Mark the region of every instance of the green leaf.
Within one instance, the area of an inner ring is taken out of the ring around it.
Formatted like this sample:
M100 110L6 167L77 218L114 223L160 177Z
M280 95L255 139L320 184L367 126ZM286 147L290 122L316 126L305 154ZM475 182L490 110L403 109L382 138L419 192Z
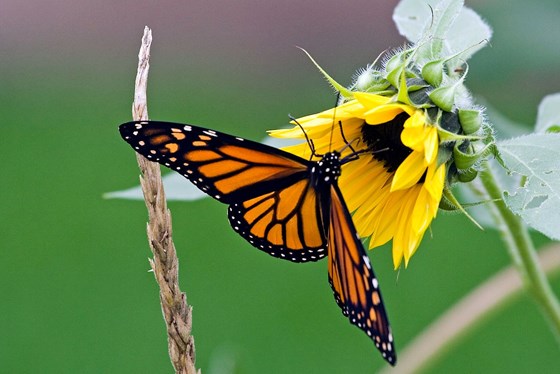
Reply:
M162 177L167 201L192 201L201 199L208 196L178 173L172 172ZM123 190L110 192L104 194L103 197L109 199L143 200L143 194L140 185Z
M489 43L492 36L492 29L476 12L469 8L463 7L462 11L453 25L447 33L446 43L449 48L454 51L463 51L458 55L456 60L467 61L470 57L483 48Z
M393 19L400 34L404 36L413 43L418 43L430 40L434 43L430 47L432 52L437 54L431 57L437 58L445 56L458 51L462 51L455 60L465 61L488 43L480 43L491 40L492 30L481 18L477 13L470 9L462 6L464 2L460 0L402 0L395 9Z
M539 133L552 132L558 132L558 128L560 127L560 93L552 94L551 95L545 96L539 105L536 124L535 128L535 132Z
M524 176L524 185L514 191L504 192L504 199L509 208L523 219L526 224L553 239L560 240L560 134L531 134L498 143L502 158L510 171Z
M437 4L433 11L433 16L432 27L426 30L425 37L431 37L431 57L439 57L444 55L444 42L447 37L448 32L458 16L462 9L464 4L464 0L443 0Z

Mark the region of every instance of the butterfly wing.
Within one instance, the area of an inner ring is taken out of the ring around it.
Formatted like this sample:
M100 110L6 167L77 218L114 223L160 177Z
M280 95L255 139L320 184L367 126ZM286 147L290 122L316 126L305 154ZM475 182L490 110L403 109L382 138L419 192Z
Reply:
M396 358L391 331L379 287L368 257L354 226L352 219L337 185L333 184L331 188L331 199L328 250L329 261L328 265L329 281L333 290L336 301L344 315L348 317L351 323L359 327L372 339L384 358L393 366L396 362Z
M136 151L146 157L182 174L204 192L222 202L230 204L228 215L232 227L254 246L274 256L296 262L316 261L326 256L326 238L321 209L315 190L309 184L309 170L313 163L287 152L252 141L192 125L153 121L136 121L123 124L119 128L121 135Z
M180 173L208 195L226 203L233 203L257 196L271 191L280 189L306 177L309 162L291 154L262 144L216 131L195 126L168 122L150 121L135 121L122 124L119 128L122 137L139 153L152 160Z
M232 227L254 246L263 250L273 256L296 262L316 261L327 256L326 243L326 229L323 224L324 219L321 207L321 202L316 191L311 185L308 177L280 190L270 192L261 196L231 205L228 214Z

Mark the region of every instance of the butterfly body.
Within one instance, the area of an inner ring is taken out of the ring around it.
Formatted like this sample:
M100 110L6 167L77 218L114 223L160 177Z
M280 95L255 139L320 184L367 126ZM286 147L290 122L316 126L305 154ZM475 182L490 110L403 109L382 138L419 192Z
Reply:
M290 153L241 138L196 126L154 121L137 121L123 124L119 128L122 137L139 153L183 175L209 196L229 205L228 216L232 228L255 247L275 257L295 262L317 261L327 256L329 281L337 304L348 319L371 338L386 360L394 366L396 359L392 336L378 284L368 257L357 233L337 182L343 164L352 158L342 158L338 152L329 152L316 161L306 160Z

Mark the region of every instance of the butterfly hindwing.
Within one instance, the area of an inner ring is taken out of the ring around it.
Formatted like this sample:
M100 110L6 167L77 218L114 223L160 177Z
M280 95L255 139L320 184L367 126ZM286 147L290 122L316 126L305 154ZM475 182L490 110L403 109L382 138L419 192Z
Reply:
M330 225L329 229L328 254L329 261L328 265L329 281L333 290L336 301L345 316L349 318L350 322L364 331L373 341L385 359L393 366L396 362L396 358L391 331L379 287L368 257L355 228L338 186L333 183L331 190Z
M321 204L321 199L317 192L310 184L310 180L306 178L278 191L274 191L230 206L228 213L229 220L234 229L254 246L274 256L296 262L316 261L327 256L326 232L323 223Z

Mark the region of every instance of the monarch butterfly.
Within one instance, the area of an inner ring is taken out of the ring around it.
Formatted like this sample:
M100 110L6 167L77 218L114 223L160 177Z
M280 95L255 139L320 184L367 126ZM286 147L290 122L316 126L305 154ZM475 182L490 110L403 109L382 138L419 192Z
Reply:
M139 153L152 160L180 173L213 198L229 205L228 217L233 229L254 246L270 255L295 262L316 261L328 255L328 277L336 302L350 322L360 328L372 339L384 358L393 366L397 361L391 331L379 287L368 257L357 233L337 182L343 164L353 158L349 156L342 159L339 152L328 152L318 161L310 161L284 151L255 142L216 131L191 125L153 121L135 121L122 124L119 128L122 137Z

